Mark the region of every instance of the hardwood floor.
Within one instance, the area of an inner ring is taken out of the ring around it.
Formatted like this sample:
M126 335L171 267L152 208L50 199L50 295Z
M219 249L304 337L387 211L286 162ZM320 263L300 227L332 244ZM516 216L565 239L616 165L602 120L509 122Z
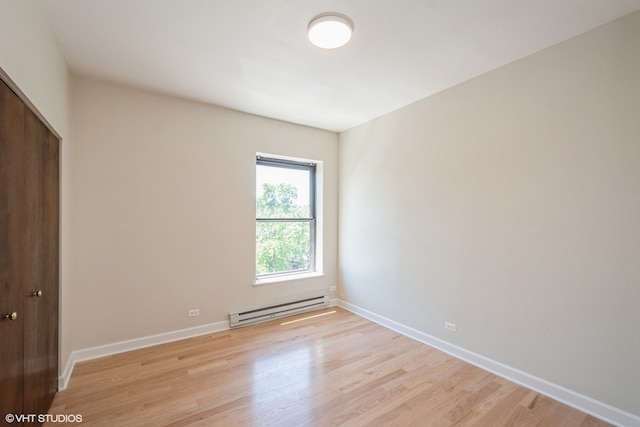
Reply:
M49 414L82 415L82 426L447 426L607 426L610 425L459 360L339 308L333 308L277 321L218 333L93 360L76 365L68 389L56 395Z

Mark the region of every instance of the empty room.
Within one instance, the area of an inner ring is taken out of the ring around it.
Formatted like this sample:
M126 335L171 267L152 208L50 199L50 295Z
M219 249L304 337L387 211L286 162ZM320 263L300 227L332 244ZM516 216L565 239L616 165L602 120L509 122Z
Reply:
M0 0L0 424L5 425L171 426L640 426L640 29L640 0L295 0Z

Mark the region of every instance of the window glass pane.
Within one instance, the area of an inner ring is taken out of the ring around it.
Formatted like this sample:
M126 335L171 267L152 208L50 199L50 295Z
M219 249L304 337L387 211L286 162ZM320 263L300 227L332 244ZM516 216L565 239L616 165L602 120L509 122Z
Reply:
M256 165L256 204L257 218L312 218L311 208L310 179L310 171L284 167L275 167L264 165Z
M310 269L311 249L311 222L279 222L261 221L256 224L256 274L260 275Z

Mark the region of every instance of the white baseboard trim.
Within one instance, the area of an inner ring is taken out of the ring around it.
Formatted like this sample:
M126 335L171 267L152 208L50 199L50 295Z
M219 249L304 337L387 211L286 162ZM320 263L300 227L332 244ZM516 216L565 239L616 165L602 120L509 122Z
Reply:
M63 392L67 387L73 370L76 363L120 353L194 337L219 332L225 331L230 329L228 320L214 323L148 336L104 345L73 351L72 352L58 381L58 390Z
M337 300L338 306L399 333L442 351L464 361L549 397L562 403L594 416L614 425L626 427L640 427L640 416L625 411L532 375L447 342L379 315L365 309L342 300Z

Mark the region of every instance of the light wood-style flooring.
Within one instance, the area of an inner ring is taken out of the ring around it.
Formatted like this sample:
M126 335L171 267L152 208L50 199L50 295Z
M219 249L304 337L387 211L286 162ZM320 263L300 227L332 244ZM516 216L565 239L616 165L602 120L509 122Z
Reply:
M49 414L80 414L83 426L400 426L560 426L564 427L609 426L604 422L482 370L339 308L332 308L277 321L180 341L98 359L76 365L67 390L57 393Z

